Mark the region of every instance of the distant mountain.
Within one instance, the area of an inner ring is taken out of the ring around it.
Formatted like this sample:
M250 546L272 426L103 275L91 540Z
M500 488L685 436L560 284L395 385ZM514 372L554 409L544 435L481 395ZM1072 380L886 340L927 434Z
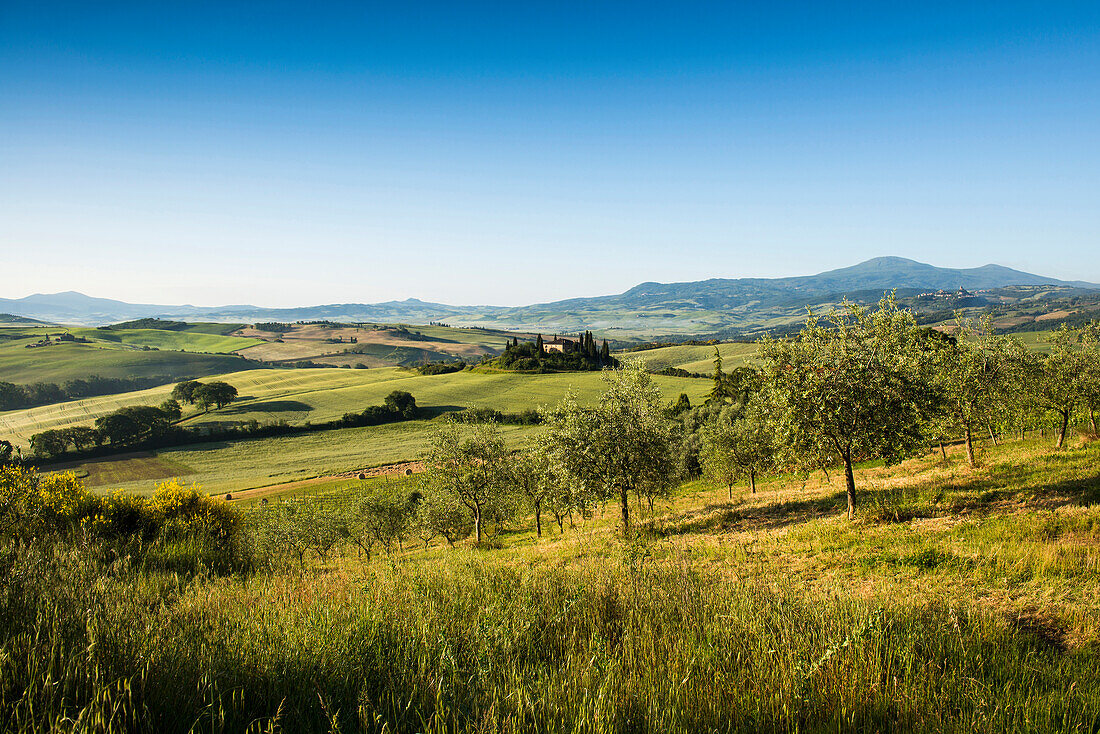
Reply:
M370 304L354 303L275 309L244 305L209 307L131 304L115 300L90 297L80 293L38 294L19 299L0 299L0 310L51 322L96 325L147 317L228 322L332 320L390 323L424 323L430 321L551 332L570 332L586 328L668 334L717 333L732 327L751 329L786 323L804 313L805 306L835 303L845 296L858 300L874 300L893 288L908 296L928 291L967 289L973 291L1019 286L1049 286L1065 289L1100 290L1100 285L1079 281L1064 281L995 265L966 269L941 268L899 257L880 257L852 266L814 275L780 278L719 278L684 283L643 283L617 295L573 299L520 307L454 306L411 299Z
M24 316L4 313L0 313L0 324L27 326L46 325L50 325L45 322L34 319Z
M793 298L811 299L842 296L857 292L876 291L882 292L895 289L940 290L979 290L1018 285L1046 285L1098 289L1100 285L1077 281L1069 282L1031 274L992 264L970 269L940 268L900 257L878 257L853 266L813 275L768 279L760 278L718 279L670 284L643 283L618 296L584 300L605 300L625 305L645 306L656 302L665 303L689 301L705 308L735 308L751 302L777 303L789 301Z

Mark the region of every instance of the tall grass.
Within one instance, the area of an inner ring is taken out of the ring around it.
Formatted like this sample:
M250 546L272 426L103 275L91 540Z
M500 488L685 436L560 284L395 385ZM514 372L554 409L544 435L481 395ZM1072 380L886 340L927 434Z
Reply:
M658 561L635 547L615 558L529 566L461 550L367 568L365 572L283 573L215 577L200 573L186 576L132 563L100 547L71 544L12 551L5 557L0 595L0 722L7 731L513 731L986 731L1031 730L1096 731L1100 724L1100 680L1095 647L1070 649L1037 630L1012 625L978 610L944 605L908 605L902 600L813 593L793 585L707 574L680 560Z

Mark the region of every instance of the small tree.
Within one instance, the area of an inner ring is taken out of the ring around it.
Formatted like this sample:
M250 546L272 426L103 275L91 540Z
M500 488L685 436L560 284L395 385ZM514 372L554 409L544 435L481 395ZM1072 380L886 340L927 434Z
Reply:
M35 456L45 458L53 457L64 453L68 445L69 440L64 430L60 429L52 429L32 435L30 439L30 447Z
M97 430L87 426L75 426L69 428L63 429L64 434L68 442L72 444L77 451L82 451L96 444L101 439Z
M595 409L581 407L572 394L555 409L544 414L544 421L547 426L546 445L550 459L567 480L579 487L581 492L602 499L615 498L619 501L624 532L630 531L629 497L631 493L649 498L668 494L677 478L676 440L672 422L666 417L659 390L641 361L633 361L621 369L605 372L607 388Z
M169 398L160 405L160 409L169 421L176 421L180 419L182 415L182 409L180 403L175 398Z
M1097 434L1096 412L1100 410L1100 321L1092 321L1081 329L1079 339L1085 355L1086 369L1085 388L1083 400L1089 416L1090 430L1093 435Z
M406 494L391 487L384 487L365 496L359 504L358 511L365 531L390 554L393 550L394 545L403 550L403 541L408 531L415 506Z
M842 309L831 314L825 322L811 316L797 337L789 341L762 340L759 353L765 386L782 439L816 455L800 459L809 464L833 451L844 464L849 519L854 518L856 490L852 465L858 461L879 457L893 463L924 445L922 426L930 414L931 387L926 383L922 354L917 345L915 320L910 312L899 309L893 296L883 299L875 311L846 301Z
M171 397L178 401L185 402L192 405L196 402L195 397L195 392L203 383L192 380L187 380L176 384L172 390Z
M1013 386L1012 365L1021 353L1020 345L1007 337L995 335L991 318L987 316L977 322L957 317L955 339L940 339L930 343L934 346L932 378L941 399L937 434L959 431L963 434L968 463L973 467L976 463L973 438L977 427L993 423L1000 407L1008 400Z
M731 499L734 483L743 478L748 478L752 494L756 494L756 477L773 469L776 463L777 449L774 426L769 423L762 411L757 409L749 411L742 417L731 420L725 415L703 428L702 450L701 455L704 470L709 476L727 486L728 494Z
M1056 416L1055 446L1059 449L1063 447L1069 423L1075 412L1081 405L1087 405L1091 390L1095 388L1088 383L1093 371L1093 349L1090 343L1091 335L1089 331L1072 329L1063 323L1061 328L1053 333L1048 340L1052 348L1047 355L1028 355L1022 360L1026 390L1035 406Z
M473 523L471 515L463 504L450 493L440 491L428 483L417 506L414 522L417 534L426 544L436 536L443 537L450 546L467 537L473 532Z
M557 482L550 469L551 458L541 445L535 444L515 456L510 466L509 480L515 489L526 499L534 514L537 537L542 537L542 514L555 490Z
M385 397L384 404L391 412L399 414L402 418L407 419L415 418L418 413L418 408L414 397L406 391L394 390Z
M488 504L501 500L507 491L508 455L498 428L493 424L460 424L451 422L444 425L432 438L430 447L425 457L427 479L436 490L453 498L469 511L473 519L474 533L477 543L481 543L483 532L483 520Z
M228 405L236 399L238 392L236 388L222 381L216 381L201 385L192 392L193 401L203 410L208 410L212 405L219 409Z

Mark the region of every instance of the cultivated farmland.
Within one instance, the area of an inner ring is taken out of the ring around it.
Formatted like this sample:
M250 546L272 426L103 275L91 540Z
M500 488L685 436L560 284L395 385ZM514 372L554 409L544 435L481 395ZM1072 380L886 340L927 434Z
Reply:
M722 343L714 346L679 345L635 352L620 353L615 355L621 359L641 358L650 370L659 371L669 367L681 369L695 373L708 374L712 372L716 346L723 357L723 369L727 370L743 365L756 351L756 345L751 343Z

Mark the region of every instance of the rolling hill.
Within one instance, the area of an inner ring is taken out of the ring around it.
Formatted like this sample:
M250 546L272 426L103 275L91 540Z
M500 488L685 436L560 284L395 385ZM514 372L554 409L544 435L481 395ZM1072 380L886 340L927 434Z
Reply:
M0 309L27 317L65 323L92 324L146 317L226 322L331 320L345 322L408 323L446 322L465 325L528 331L565 332L592 329L623 340L651 338L658 335L719 334L736 328L746 333L798 321L808 306L825 307L846 297L862 301L875 301L886 291L898 289L900 295L916 296L923 292L961 289L980 291L1016 286L1047 286L1064 294L1100 290L1100 285L1081 281L1064 281L992 264L970 269L941 268L900 257L880 257L849 267L812 275L780 278L720 278L680 283L643 283L617 295L582 298L516 307L455 306L412 299L371 304L353 303L274 309L246 305L211 307L132 304L70 292L49 295L39 294L19 299L0 299Z

